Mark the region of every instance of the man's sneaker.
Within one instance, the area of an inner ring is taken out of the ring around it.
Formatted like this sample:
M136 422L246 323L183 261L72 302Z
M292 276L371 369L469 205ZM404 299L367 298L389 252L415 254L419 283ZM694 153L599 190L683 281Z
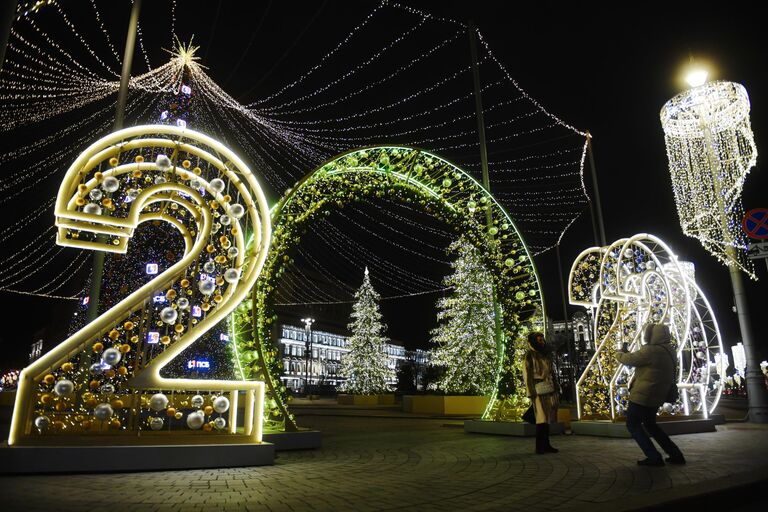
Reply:
M681 455L680 456L670 457L668 457L665 459L667 463L672 464L678 465L682 465L686 464L686 462L685 458Z
M665 462L660 458L658 459L654 459L646 458L646 459L638 461L637 462L638 465L642 466L646 466L661 467L665 466Z

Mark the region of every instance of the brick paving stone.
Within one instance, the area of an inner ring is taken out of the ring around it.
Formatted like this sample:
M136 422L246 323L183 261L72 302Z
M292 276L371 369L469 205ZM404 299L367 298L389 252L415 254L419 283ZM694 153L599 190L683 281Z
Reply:
M768 479L768 427L718 426L718 432L674 437L689 461L689 465L646 468L635 465L642 453L630 439L605 439L582 436L553 436L553 442L562 453L540 456L533 454L533 439L463 434L461 429L444 427L446 420L348 417L307 417L306 422L323 431L323 449L309 451L281 452L274 466L265 467L116 474L12 476L0 479L3 510L47 511L85 510L115 512L126 510L171 512L198 511L253 511L298 512L411 510L421 512L452 510L490 511L520 508L530 511L583 509L632 504L636 498L651 496L659 501L670 500L686 489L706 488L714 482L725 482L747 472Z

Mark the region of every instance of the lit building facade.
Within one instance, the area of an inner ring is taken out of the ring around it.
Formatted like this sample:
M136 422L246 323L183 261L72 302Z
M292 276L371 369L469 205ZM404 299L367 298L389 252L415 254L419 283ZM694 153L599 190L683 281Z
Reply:
M573 383L579 378L586 367L595 351L592 326L591 315L582 311L578 311L567 321L554 321L549 324L548 335L548 340L555 350L555 359L558 375L563 393L567 397L571 395Z
M349 352L347 337L339 334L312 329L311 334L312 354L308 368L306 354L307 333L304 327L284 324L279 328L279 350L283 365L282 383L294 392L302 391L308 379L310 386L325 386L338 387L346 381L347 376L343 375L341 369L341 362L345 354ZM388 365L394 376L401 365L411 362L424 365L428 359L428 352L424 350L407 351L404 346L396 343L387 343L384 348L389 357ZM395 379L388 383L394 387L397 383Z

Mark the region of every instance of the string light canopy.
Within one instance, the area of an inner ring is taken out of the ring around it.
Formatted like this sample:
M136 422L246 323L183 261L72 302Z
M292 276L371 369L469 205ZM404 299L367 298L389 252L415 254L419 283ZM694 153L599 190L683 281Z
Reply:
M236 96L220 87L215 63L207 70L196 57L205 53L190 43L165 62L151 62L169 46L168 37L189 40L195 24L176 22L184 14L172 3L143 3L142 17L167 21L168 30L152 32L138 28L138 45L147 67L131 77L126 125L160 122L168 96L185 85L192 93L197 110L188 127L204 131L237 148L258 168L275 197L331 156L367 144L397 144L419 147L445 155L477 178L480 172L466 25L389 1L366 10L333 42L324 31L316 41L329 47L309 63L304 56L285 65L300 72L281 80L265 81L262 87ZM23 199L25 191L44 190L81 148L110 131L121 63L114 34L124 30L124 24L99 13L100 0L80 3L55 2L14 24L5 65L0 78L0 132L28 126L0 157L5 172L0 199L29 221L3 253L6 259L34 261L17 251L46 228L32 203ZM484 113L487 125L490 179L495 196L515 220L534 257L554 246L589 204L582 177L587 135L566 123L537 103L512 77L478 33ZM402 268L400 255L419 253L419 261L445 260L444 252L425 245L415 233L423 228L406 205L392 205L384 199L375 202L372 216L331 217L322 233L322 250L309 255L304 247L298 251L305 267L324 274L332 282L331 295L305 287L299 277L286 276L281 302L348 301L363 268L368 264L383 298L442 289L439 278L419 276L420 270ZM390 214L401 217L402 234L379 236L377 217ZM0 288L29 293L43 285L36 274L14 285L0 277ZM44 263L61 270L70 262L59 255ZM338 265L337 246L345 243L345 265ZM382 241L388 246L372 254L367 248ZM34 140L22 139L33 132Z
M675 96L663 106L660 116L664 132L673 190L681 227L684 233L699 240L706 250L727 266L736 266L755 279L754 267L746 256L747 240L740 223L744 213L741 198L742 190L747 175L756 162L757 151L749 119L750 103L746 89L740 84L723 81L703 82L706 74L690 75L693 84L699 84Z

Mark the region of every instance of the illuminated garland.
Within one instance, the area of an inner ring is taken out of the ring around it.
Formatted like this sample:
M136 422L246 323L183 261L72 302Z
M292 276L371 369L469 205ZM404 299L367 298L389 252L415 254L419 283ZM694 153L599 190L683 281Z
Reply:
M285 389L279 378L281 367L272 336L272 328L277 318L274 312L275 293L299 243L302 231L330 214L331 210L362 199L380 196L412 205L458 229L479 252L482 260L494 279L503 316L503 357L498 365L494 395L484 416L499 420L518 420L528 404L528 399L516 393L522 386L521 360L525 349L524 337L530 329L543 329L543 307L539 284L529 252L514 224L501 206L470 176L446 161L429 153L404 147L375 147L353 151L331 160L300 181L273 210L274 239L262 274L253 293L253 300L241 307L238 313L241 323L252 310L255 336L241 341L239 350L252 377L264 379L268 387L268 404L276 404L273 412L276 423L283 422L286 429L295 428L294 418L288 413ZM486 208L492 209L493 226L486 226ZM240 323L235 330L249 331Z
M742 85L730 82L715 81L687 90L668 101L661 110L661 121L664 131L673 190L682 230L687 235L698 239L706 250L727 266L735 265L756 280L754 267L746 255L748 240L742 230L741 223L744 213L741 201L741 193L747 175L756 162L757 151L749 119L750 104L746 90Z

